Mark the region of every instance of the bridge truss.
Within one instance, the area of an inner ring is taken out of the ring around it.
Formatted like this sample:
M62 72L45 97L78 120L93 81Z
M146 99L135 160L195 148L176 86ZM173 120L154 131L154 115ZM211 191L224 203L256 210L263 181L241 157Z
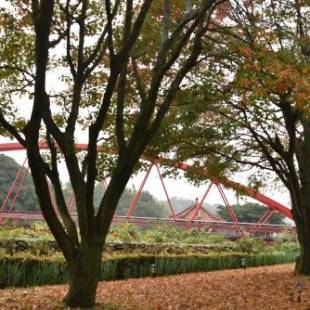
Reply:
M126 216L115 215L113 219L114 224L120 221L125 221L143 226L147 226L157 223L169 223L185 227L189 227L206 228L213 232L218 232L228 234L240 234L244 232L254 235L276 233L283 231L284 229L293 230L295 226L281 225L273 225L268 223L273 214L279 213L292 220L292 214L289 208L271 198L241 184L226 178L217 179L209 176L207 170L203 168L193 167L185 163L179 163L167 158L158 158L156 159L144 158L149 164L139 188L127 212ZM194 173L205 179L209 179L209 184L203 196L198 200L185 212L176 213L171 202L161 169L162 164L163 165L187 171L192 169ZM155 169L159 177L162 188L163 188L170 211L170 217L166 218L156 218L138 217L134 216L134 212L145 185L150 175L152 169ZM16 222L21 222L40 221L44 220L42 214L30 212L26 213L14 212L14 206L22 189L25 180L28 173L27 158L26 158L17 173L4 199L0 208L0 224L4 219ZM240 223L227 197L224 188L229 188L252 198L266 206L266 211L260 219L255 223ZM217 189L231 219L231 223L210 214L204 208L204 204L209 194L212 187ZM0 146L0 152L17 151L24 150L24 147L18 143L2 143ZM74 212L74 197L73 195L67 200L67 205L71 213L73 218L77 218ZM87 149L87 144L76 144L77 151L82 151ZM56 211L56 204L52 189L50 186L50 194ZM49 148L45 142L40 142L40 148L43 150ZM104 189L108 186L107 181L104 179L101 183ZM203 213L209 215L208 217L200 215Z

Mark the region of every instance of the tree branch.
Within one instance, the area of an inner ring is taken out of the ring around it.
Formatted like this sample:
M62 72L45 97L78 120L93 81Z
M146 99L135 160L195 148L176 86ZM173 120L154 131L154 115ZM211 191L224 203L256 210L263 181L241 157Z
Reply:
M0 109L0 122L1 126L9 132L21 145L26 146L26 142L24 138L22 137L17 129L6 120L4 116L2 111Z
M70 236L77 249L79 246L79 242L77 230L76 225L70 215L67 207L61 186L58 169L57 158L57 150L56 146L51 137L48 131L46 137L50 151L51 157L51 172L49 175L52 182L56 198L57 208L65 226L69 236Z

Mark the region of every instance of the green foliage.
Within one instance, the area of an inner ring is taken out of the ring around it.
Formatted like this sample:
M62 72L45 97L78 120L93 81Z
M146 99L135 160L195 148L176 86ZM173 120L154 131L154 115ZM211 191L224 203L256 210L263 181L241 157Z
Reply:
M134 242L142 240L141 235L141 230L137 225L131 224L124 222L118 224L111 227L110 232L107 238L107 242L119 241L124 242L130 242L130 241Z
M217 234L213 234L207 231L207 229L198 231L197 229L186 229L177 226L173 224L160 224L150 227L146 229L139 228L138 226L126 223L120 223L112 226L110 233L107 238L107 242L124 242L122 241L131 242L142 241L148 243L194 244L205 244L228 245L234 244L223 236Z
M164 203L159 201L147 191L143 191L137 204L135 208L134 215L138 217L153 217L160 218L169 216L168 206ZM133 200L135 195L135 191L131 189L125 189L119 201L118 206L116 211L117 215L121 215L122 216L126 215L129 208ZM97 185L95 189L94 203L97 208L104 193L101 185Z
M35 285L41 285L55 283L60 283L64 281L68 276L67 270L64 265L63 259L59 258L60 259L53 258L52 260L48 258L40 258L29 256L25 257L2 257L0 261L0 275L1 279L0 284L0 289L9 286L26 286L30 284Z
M196 229L186 229L173 225L166 225L164 224L156 226L152 229L145 231L145 239L149 242L155 242L155 239L162 238L162 242L171 243L196 244L220 244L229 243L224 236L212 234L206 231L199 231Z
M0 228L0 240L6 239L10 239L10 240L14 239L33 240L54 240L54 239L48 229L47 225L40 223L35 223L32 223L31 228L26 228L18 226L5 225L1 225Z
M256 223L268 210L266 207L258 203L245 203L241 205L234 205L232 206L236 214L238 219L240 222L251 223ZM268 222L270 224L285 224L284 219L284 218L281 214L277 213L273 215L272 216ZM231 218L225 206L220 205L217 210L217 214L224 218L226 220L231 222Z
M208 232L207 228L199 230L195 229L186 229L170 224L160 224L145 228L142 228L137 225L121 222L111 226L110 232L107 237L107 244L115 243L118 244L126 243L131 244L153 245L162 244L181 246L207 246L215 251L219 251L230 249L234 249L238 246L240 251L245 252L261 252L263 244L261 240L246 237L234 242L227 239L225 236ZM0 225L0 243L5 241L13 244L13 241L22 241L27 243L29 248L34 247L38 252L42 252L51 247L50 243L54 240L46 225L38 223L33 223L31 228L26 228ZM298 249L298 245L296 239L296 235L291 232L283 232L276 237L273 246L279 251L291 248Z
M299 251L299 246L297 242L285 241L278 241L273 244L273 249L276 251L284 252L288 251L292 251L298 253Z
M250 237L245 237L236 241L236 250L243 253L258 253L262 252L264 248L264 242L258 239L248 238Z
M292 234L289 230L285 230L283 231L276 236L275 240L279 241L277 242L283 242L281 241L292 243L296 243L297 241L297 236L296 234Z
M167 205L157 200L147 191L143 191L135 209L134 216L143 217L158 217L156 218L164 217L168 217L169 213ZM135 194L134 190L126 189L121 197L116 211L118 215L126 215L128 209L129 209L130 205L134 198Z

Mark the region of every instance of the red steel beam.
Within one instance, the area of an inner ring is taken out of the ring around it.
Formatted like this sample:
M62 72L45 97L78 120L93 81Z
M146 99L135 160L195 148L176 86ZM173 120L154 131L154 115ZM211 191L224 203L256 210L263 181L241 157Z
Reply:
M275 212L275 210L271 209L270 209L265 213L263 214L259 220L258 219L257 225L261 224L265 224Z
M216 183L220 183L226 187L230 188L239 192L243 193L248 196L277 211L287 217L293 220L291 210L282 204L264 195L253 189L247 187L239 183L223 177L219 179L214 178L209 176L207 170L202 167L192 167L191 165L184 163L177 163L173 160L166 158L158 158L157 160L161 165L166 165L180 169L185 171L192 170L199 175L208 179ZM12 143L6 143L0 144L0 152L8 151L12 151L23 150L24 148L21 144L14 142ZM87 150L87 144L76 144L76 150ZM46 142L39 142L39 147L42 149L48 149L48 146ZM153 159L147 158L142 158L147 160L151 160ZM112 153L112 150L105 150Z
M256 224L256 225L253 230L252 234L255 235L255 233L259 231L261 226L267 223L272 216L276 211L272 209L270 209L265 213L263 215Z
M198 198L197 197L195 203L194 208L194 212L192 214L191 218L189 219L194 220L195 220L197 216L199 211L202 207L202 205L198 202Z
M211 181L208 187L200 201L201 202L198 202L198 198L196 199L195 208L193 213L191 217L191 221L192 220L196 219L198 213L201 208L203 208L203 206L204 202L210 191L213 185L213 184Z
M244 193L246 195L277 211L289 219L294 220L290 209L278 202L267 196L262 194L255 190L245 186L237 182L231 180L227 178L223 177L220 179L218 179L208 176L207 170L202 167L192 167L191 165L184 163L176 163L174 167L185 171L193 169L197 173L207 178L211 179L214 183L219 183L238 192ZM169 159L163 158L163 163L172 165L173 161Z
M238 220L236 214L233 209L229 202L221 185L222 184L218 184L220 183L216 184L216 185L220 194L222 198L226 208L231 218L234 223L238 224Z
M147 180L149 176L153 166L154 166L154 162L151 162L150 166L149 167L146 172L146 173L138 190L138 191L134 197L134 198L127 212L127 218L128 218L132 217L134 210L140 198L144 187Z
M174 219L176 219L176 217L171 201L169 196L168 193L163 177L160 171L160 168L158 162L155 162L155 166L157 171L163 188L166 196L167 202L169 206L171 214Z
M203 205L205 200L209 193L213 185L213 184L211 181L206 191L201 199L199 203L201 205Z
M21 191L24 183L26 179L26 177L28 173L28 168L27 168L22 176L22 177L20 181L16 192L10 205L8 209L8 212L11 212Z
M0 209L0 212L4 211L6 205L13 191L21 173L25 166L27 159L27 157L26 157L22 165L19 169L18 172L15 177L4 200Z

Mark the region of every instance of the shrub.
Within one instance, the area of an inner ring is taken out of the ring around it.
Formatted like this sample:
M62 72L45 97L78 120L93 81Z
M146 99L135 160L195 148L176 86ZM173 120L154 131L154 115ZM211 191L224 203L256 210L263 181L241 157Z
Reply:
M254 266L275 264L293 262L296 257L296 252L271 252L273 253L253 254L235 253L204 255L205 256L194 255L172 256L121 256L111 259L103 260L101 278L101 280L111 280L131 278L146 277L152 275L152 265L155 265L155 271L157 275L167 275L192 272L201 272L226 269L240 268L242 258L246 260L247 266ZM11 286L20 286L39 285L63 283L68 280L68 271L64 260L60 257L39 259L31 256L21 257L13 257L8 256L0 258L0 288Z
M236 251L238 251L244 253L259 253L263 251L264 249L264 245L263 241L259 240L260 239L255 239L247 237L245 237L236 241Z

